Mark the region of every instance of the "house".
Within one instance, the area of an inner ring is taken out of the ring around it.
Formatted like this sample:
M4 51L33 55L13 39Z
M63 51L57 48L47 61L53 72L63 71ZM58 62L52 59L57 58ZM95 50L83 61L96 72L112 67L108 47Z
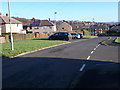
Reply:
M72 31L72 26L66 22L65 21L63 22L59 22L61 23L57 24L57 31Z
M37 33L50 34L56 31L56 25L50 21L48 20L38 20L34 22L30 25L30 27L33 33Z
M98 23L100 24L91 25L90 29L91 33L92 34L96 34L94 33L98 34L107 33L105 32L109 30L109 26L108 25L103 23Z
M30 25L34 22L40 19L34 19L36 18L29 19L16 17L11 17L23 23L23 29L26 30L27 33L32 33L32 30L30 30Z
M11 23L11 27L12 33L20 33L24 34L27 32L23 30L23 26L21 22L13 18L10 18ZM1 33L10 33L10 24L8 14L5 15L7 16L3 16L0 14L1 30Z

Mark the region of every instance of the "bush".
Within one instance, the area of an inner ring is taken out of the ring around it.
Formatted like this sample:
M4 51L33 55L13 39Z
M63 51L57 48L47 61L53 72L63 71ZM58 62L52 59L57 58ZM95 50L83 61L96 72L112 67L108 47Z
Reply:
M120 31L110 30L112 31L108 31L105 33L109 36L120 36Z

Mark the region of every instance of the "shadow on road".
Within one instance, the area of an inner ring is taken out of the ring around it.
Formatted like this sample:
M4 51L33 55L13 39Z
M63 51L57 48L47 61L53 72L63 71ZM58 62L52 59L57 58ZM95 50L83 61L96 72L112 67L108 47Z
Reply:
M3 60L3 68L2 66L3 72L3 90L6 88L72 88L70 87L75 88L118 88L119 86L119 80L120 80L119 76L120 72L119 67L120 63L110 62L101 61L87 60L77 59L61 58L47 57L49 58L43 57L16 57L18 58L6 59L8 60ZM80 68L84 65L82 64L87 64L81 73Z

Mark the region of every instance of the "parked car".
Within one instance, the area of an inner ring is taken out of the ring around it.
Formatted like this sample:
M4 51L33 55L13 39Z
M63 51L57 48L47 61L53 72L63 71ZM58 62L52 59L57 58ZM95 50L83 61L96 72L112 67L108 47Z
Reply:
M52 34L54 35L49 36L49 38L47 39L52 40L67 40L67 41L72 39L72 37L70 33L68 32L59 32L57 33Z
M80 38L80 34L76 33L71 33L72 37L72 39L79 39Z
M80 38L83 38L83 34L82 33L78 33L80 36Z

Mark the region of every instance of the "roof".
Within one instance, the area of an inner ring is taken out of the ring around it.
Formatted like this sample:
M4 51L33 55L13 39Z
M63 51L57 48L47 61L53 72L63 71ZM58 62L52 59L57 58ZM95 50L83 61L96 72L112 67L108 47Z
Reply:
M51 22L47 20L38 20L34 22L29 26L53 26L55 25Z
M8 24L9 24L9 17L7 16L0 16L1 20L2 18L3 23ZM23 23L13 18L10 18L11 22L11 24L21 24Z
M34 20L30 19L23 18L15 17L11 17L23 23L23 25L28 26L34 22ZM36 22L38 19L35 19Z

